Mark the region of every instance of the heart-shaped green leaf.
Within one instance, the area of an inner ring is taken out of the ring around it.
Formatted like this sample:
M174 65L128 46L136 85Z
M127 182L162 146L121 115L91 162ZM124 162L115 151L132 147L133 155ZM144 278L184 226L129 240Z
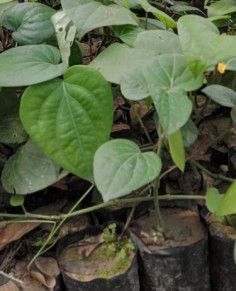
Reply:
M121 78L125 76L129 71L135 71L137 67L141 68L145 66L147 62L147 54L148 56L148 61L155 59L161 54L170 53L180 53L181 49L178 37L177 35L171 32L162 30L157 30L153 31L146 31L139 33L135 42L134 43L134 47L132 48L124 44L116 43L113 44L107 48L92 61L90 65L91 66L99 70L107 80L111 82L120 84Z
M25 145L20 148L16 153L9 158L5 164L3 169L1 178L3 187L6 191L10 193L23 194L27 194L35 192L47 187L57 181L61 178L60 171L59 167L55 165L52 161L48 159L38 147L29 140Z
M204 93L210 98L217 103L223 106L230 107L235 107L236 105L236 92L233 90L229 88L222 86L223 85L213 84L215 85L210 85L204 88L202 91Z
M64 80L57 79L30 87L25 91L22 97L20 111L20 116L26 130L37 145L56 163L66 170L84 178L91 178L92 174L92 163L95 152L99 146L108 140L112 124L113 108L113 98L110 86L104 78L94 69L83 66L75 66L67 70L64 76Z
M21 143L25 142L28 138L28 136L25 131L21 123L19 116L19 101L16 94L16 90L11 88L4 88L0 93L0 142L8 144Z
M69 18L73 21L76 26L78 30L79 37L81 38L88 32L97 28L107 26L129 24L133 25L137 25L137 21L134 14L130 10L123 7L115 4L105 5L97 1L89 0L86 1L82 0L62 0L62 5L63 9Z
M188 15L181 17L178 21L178 31L181 44L184 53L188 58L190 64L196 68L196 63L198 64L200 72L202 71L210 69L219 62L226 62L235 57L236 53L236 37L229 35L220 35L219 31L215 25L208 19L195 15Z
M54 47L47 45L42 44L40 45L32 45L16 47L8 50L0 54L0 87L10 87L25 86L42 82L52 79L61 75L66 71L67 65L63 63L59 63L61 57L58 49Z
M159 175L161 168L161 161L158 155L153 152L148 152L142 153L137 145L131 141L123 139L116 139L103 144L96 152L94 159L94 179L98 189L101 193L104 201L106 201L127 195L152 181Z
M199 75L196 79L188 67L184 56L176 54L163 54L156 60L148 62L142 67L132 71L121 80L121 89L124 96L129 99L134 100L139 100L151 96L159 116L160 122L166 134L169 135L173 133L184 125L188 120L192 110L192 104L187 96L187 92L190 91L195 90L200 87L203 81L203 76Z
M21 44L38 44L44 42L54 34L54 29L50 19L55 12L53 9L45 5L38 3L20 3L8 9L3 13L2 20L2 25L8 29L13 31L12 36L14 40Z

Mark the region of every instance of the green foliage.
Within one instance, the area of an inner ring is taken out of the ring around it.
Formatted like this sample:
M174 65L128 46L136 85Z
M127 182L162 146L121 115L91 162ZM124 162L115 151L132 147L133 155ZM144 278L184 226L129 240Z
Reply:
M168 138L169 145L170 151L171 156L173 160L177 166L181 171L184 171L185 165L185 151L183 142L182 135L180 130L177 130L177 131L170 135Z
M25 86L35 84L49 80L57 77L61 75L66 71L67 65L63 63L60 63L60 54L58 49L52 46L42 44L40 45L32 45L15 47L8 50L0 54L0 87L10 87Z
M220 194L218 190L215 188L210 188L207 193L206 196L206 201L208 209L215 214L220 217L236 214L236 180L235 182L231 184L227 191L224 195Z
M236 180L229 188L225 194L225 195L220 204L216 212L216 214L220 216L224 216L234 214L236 214Z
M131 141L123 139L115 139L104 144L97 150L94 159L94 179L97 186L102 195L104 201L106 201L126 195L153 181L159 175L161 168L161 161L158 155L153 152L148 152L142 153L137 145Z
M38 44L44 42L54 34L54 29L50 19L55 12L54 10L47 6L39 3L22 3L14 6L4 11L2 18L2 25L8 29L13 31L12 36L19 44Z
M183 140L183 143L185 147L188 147L195 142L198 136L198 130L196 126L195 125L192 120L188 120L188 121L181 129L182 136Z
M218 189L212 187L210 188L209 188L206 194L206 205L210 212L215 213L216 213L219 207L221 202L224 197L224 195L220 194L218 190Z
M21 123L19 116L19 101L17 98L16 90L14 89L4 88L0 93L0 142L3 143L7 144L22 143L26 141L28 137Z
M105 5L97 1L89 0L85 1L81 0L77 1L78 0L62 0L62 5L63 9L69 18L73 21L77 28L80 39L88 32L97 28L105 26L129 24L133 25L137 25L137 20L134 14L124 7L115 4Z
M187 66L184 55L174 54L162 54L157 60L148 62L142 67L137 69L124 77L121 82L121 90L125 97L131 100L139 100L151 96L152 98L158 114L160 122L166 134L169 135L182 127L188 120L192 110L192 104L187 95L187 91L195 90L200 87L203 81L201 74L196 79Z
M145 31L138 34L132 48L124 44L116 43L112 44L107 48L99 55L94 59L90 65L95 68L99 70L108 81L115 83L120 84L121 78L130 71L130 72L134 72L138 66L139 69L146 65L147 61L154 60L161 54L166 53L181 53L181 49L178 37L173 33L168 31L160 30L155 30L153 31Z
M188 60L193 72L197 73L212 69L213 66L220 62L226 62L235 57L236 51L236 40L235 36L224 35L220 35L218 30L216 26L209 20L205 18L195 15L188 15L180 18L177 24L179 36L183 52L187 56Z
M109 224L105 229L104 227L103 234L103 238L107 243L111 242L115 242L116 240L117 235L116 234L116 224Z
M12 47L0 54L0 87L16 87L15 89L3 88L0 94L0 142L12 146L13 153L4 166L2 173L2 183L6 191L23 195L37 191L54 183L65 174L60 172L60 168L94 182L105 201L122 197L155 180L160 174L162 163L156 152L142 152L137 144L129 140L119 139L109 141L113 116L113 99L111 87L108 82L117 84L114 91L121 93L132 106L134 102L149 98L158 116L158 135L164 139L163 146L169 145L169 152L175 164L183 171L185 166L185 149L197 139L198 131L191 116L194 105L193 98L202 85L206 85L202 92L218 104L232 108L231 115L234 125L236 121L235 115L236 101L235 88L226 82L223 75L220 82L214 82L221 73L227 75L236 69L236 35L221 34L213 22L228 18L227 14L235 12L232 1L221 0L208 6L208 14L215 18L208 19L197 15L186 15L179 18L177 22L163 11L151 4L146 0L62 0L62 10L57 12L45 5L38 3L15 3L4 0L4 6L0 6L1 20L5 28L12 31L13 42ZM235 185L224 196L211 189L207 192L207 203L210 210L221 216L235 213L234 199ZM101 51L89 65L72 66L83 63L81 43L89 41L89 49L92 53L94 32L102 35ZM193 8L183 3L174 2L168 11L179 13L188 11ZM104 233L108 240L114 240L115 229L111 228ZM114 42L114 36L118 37L121 42ZM148 17L137 17L146 13L149 13ZM6 9L5 3L13 6ZM224 69L219 71L219 63ZM19 120L19 100L21 104Z
M15 152L7 161L4 166L1 177L1 181L4 188L8 193L23 194L27 194L35 192L47 187L60 179L60 168L57 166L50 160L45 155L41 150L29 140L29 141Z
M235 107L236 105L236 92L233 90L229 88L225 87L221 85L216 84L214 85L210 85L204 88L202 91L204 93L210 98L217 103L223 106L230 107Z
M207 5L208 15L209 17L220 16L227 14L230 14L236 12L236 4L235 0L221 0L211 3L208 7Z
M23 206L24 204L25 196L21 195L13 195L15 196L11 196L10 203L10 205L14 207Z
M64 75L64 80L57 79L30 87L24 93L21 101L20 116L23 124L26 130L36 144L56 163L66 170L86 179L92 178L92 169L93 157L95 152L99 146L108 140L112 124L112 93L109 85L99 73L93 69L83 66L75 66L68 69Z

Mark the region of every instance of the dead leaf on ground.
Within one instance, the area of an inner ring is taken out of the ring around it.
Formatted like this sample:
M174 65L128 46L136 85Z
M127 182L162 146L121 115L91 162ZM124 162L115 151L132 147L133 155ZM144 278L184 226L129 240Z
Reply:
M53 290L56 284L56 279L60 272L58 265L56 260L50 257L39 257L34 263L31 268L29 273L27 267L29 260L23 260L18 262L12 272L16 278L19 278L23 283L21 290L26 291L44 291Z
M140 117L142 119L148 115L152 110L152 105L147 105L145 101L139 101L139 102L132 104L131 108L130 109L130 117L133 125L135 125L139 123L139 121L138 117Z
M27 233L31 231L40 225L40 223L35 223L27 222L25 223L19 223L7 224L4 228L0 229L0 251L4 249L9 243L15 241L19 239Z
M1 286L0 287L0 291L20 291L20 290L13 281L9 280L11 281L9 281L5 284Z

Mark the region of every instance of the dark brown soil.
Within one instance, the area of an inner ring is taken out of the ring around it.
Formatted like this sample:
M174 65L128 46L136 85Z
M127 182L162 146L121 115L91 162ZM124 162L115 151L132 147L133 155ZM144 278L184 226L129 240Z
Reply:
M93 238L89 238L70 246L63 251L59 259L60 260L60 264L63 268L66 275L75 280L86 282L96 279L101 278L110 278L122 274L128 270L132 263L133 259L135 255L135 251L129 251L126 255L125 259L120 256L120 250L116 251L114 243L108 243L103 241L101 234Z
M198 213L192 210L187 210L175 208L165 208L160 210L161 211L165 227L164 231L165 233L165 238L156 232L155 216L153 212L139 219L135 227L135 231L144 243L149 249L154 251L171 247L176 247L187 246L199 241L204 238L205 234L203 226L200 221Z

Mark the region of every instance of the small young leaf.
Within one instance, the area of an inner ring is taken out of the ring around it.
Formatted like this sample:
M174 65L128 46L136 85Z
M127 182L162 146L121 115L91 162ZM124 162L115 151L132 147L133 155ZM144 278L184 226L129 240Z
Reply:
M216 84L214 85L210 85L204 88L202 91L204 93L210 98L217 103L223 106L230 107L235 107L236 105L236 92L233 90L229 88L225 87L221 85Z
M15 196L11 196L10 203L10 205L14 207L23 206L24 204L25 196L23 195L13 195Z
M95 152L99 146L108 140L112 126L113 106L113 98L110 86L100 73L93 69L86 66L75 66L68 69L64 75L64 80L60 79L55 79L51 81L29 87L24 93L21 100L20 115L24 127L31 137L34 142L57 164L66 170L84 178L90 179L92 176L92 165Z
M43 44L39 45L31 45L23 46L12 48L0 54L0 87L12 87L25 86L35 84L49 80L57 77L63 74L67 67L66 63L60 63L60 53L58 49L48 45Z
M224 196L224 197L221 202L218 209L217 208L216 214L220 216L224 216L229 215L236 214L236 180L229 188Z
M208 209L211 213L215 213L217 212L222 201L224 197L224 195L220 194L217 188L212 187L210 188L209 188L206 194L206 205Z
M54 33L54 29L52 24L50 20L51 16L55 13L55 10L45 5L38 3L20 3L6 10L3 14L2 19L2 25L8 29L13 31L12 36L18 43L23 44L38 44L43 42L50 38Z
M173 160L179 169L183 172L185 167L185 151L183 143L182 135L180 130L177 130L177 131L170 135L168 138L169 145L170 151L171 156Z
M103 144L97 151L94 158L94 179L98 189L101 193L104 201L106 201L127 195L152 181L160 174L161 168L161 161L158 155L153 152L148 152L142 153L137 145L131 141L123 139L116 139Z

